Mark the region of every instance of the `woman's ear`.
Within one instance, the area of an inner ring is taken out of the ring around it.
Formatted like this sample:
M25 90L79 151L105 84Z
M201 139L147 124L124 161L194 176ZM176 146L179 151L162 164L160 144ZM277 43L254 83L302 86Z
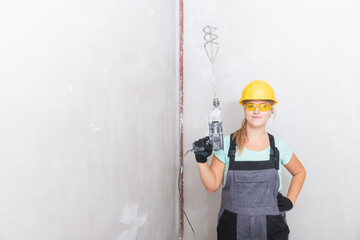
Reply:
M270 114L274 114L275 112L275 108L272 107L271 111L273 112Z

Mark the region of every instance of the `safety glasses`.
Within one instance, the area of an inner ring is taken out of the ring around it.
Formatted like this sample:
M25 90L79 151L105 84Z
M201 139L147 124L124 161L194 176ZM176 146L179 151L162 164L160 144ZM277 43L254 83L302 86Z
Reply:
M244 106L247 111L254 111L258 106L258 108L261 112L265 112L270 110L271 109L271 105L267 103L253 104L255 103L246 103L245 106Z

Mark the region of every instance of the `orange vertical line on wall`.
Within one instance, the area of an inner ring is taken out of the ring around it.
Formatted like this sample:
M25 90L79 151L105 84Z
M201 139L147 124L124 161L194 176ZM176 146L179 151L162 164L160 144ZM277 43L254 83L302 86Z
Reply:
M184 5L183 0L180 0L180 51L179 49L180 57L180 86L179 90L180 98L180 110L179 108L180 114L180 165L184 164L183 163L183 82L184 78L183 63L183 47L184 21ZM184 229L184 224L183 203L183 170L180 174L180 194L179 198L180 204L179 202L180 212L180 234L179 239L183 239Z

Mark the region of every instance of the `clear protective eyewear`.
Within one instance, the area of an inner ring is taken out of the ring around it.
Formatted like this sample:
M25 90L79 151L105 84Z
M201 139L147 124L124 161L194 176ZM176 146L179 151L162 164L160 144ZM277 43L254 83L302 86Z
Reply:
M271 105L268 103L262 103L258 104L250 103L246 103L244 107L247 111L254 111L258 106L258 108L261 112L265 112L270 110L271 109Z

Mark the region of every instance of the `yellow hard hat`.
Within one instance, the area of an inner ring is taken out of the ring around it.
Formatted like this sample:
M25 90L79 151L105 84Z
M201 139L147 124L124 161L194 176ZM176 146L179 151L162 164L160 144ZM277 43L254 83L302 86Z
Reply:
M262 80L255 80L246 85L242 93L242 96L239 102L242 105L244 105L244 101L249 100L269 100L273 101L273 106L277 104L278 101L275 97L275 93L272 87L266 82Z

